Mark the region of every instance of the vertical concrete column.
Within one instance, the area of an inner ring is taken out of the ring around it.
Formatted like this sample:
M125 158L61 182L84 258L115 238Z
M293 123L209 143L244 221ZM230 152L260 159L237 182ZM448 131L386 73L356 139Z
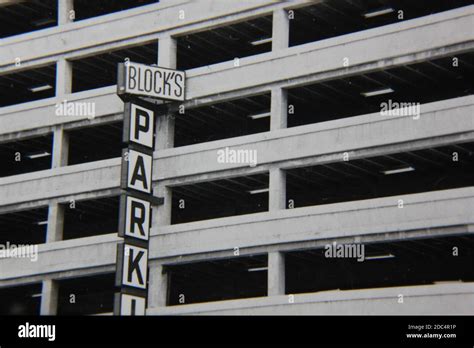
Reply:
M72 89L72 63L65 59L61 58L56 62L56 96L61 97L71 93Z
M69 143L69 139L68 134L60 124L55 130L53 136L52 162L52 168L62 167L67 165L68 161Z
M284 254L280 252L270 252L268 255L268 296L285 295L285 261Z
M156 121L156 127L155 150L162 150L168 148L172 148L174 145L174 137L175 121L174 117L171 113L170 115L162 116L158 117ZM176 69L177 59L177 40L168 35L160 38L158 42L158 66L167 68Z
M173 148L174 144L175 120L174 115L169 114L167 115L159 116L156 120L156 130L155 147L155 151L159 150L163 150L169 148Z
M74 0L57 0L57 9L58 21L58 25L61 25L66 24L73 21L74 16L71 16L71 11L75 10L74 9Z
M160 183L154 188L154 195L160 197L164 197L164 204L154 208L153 209L152 226L162 226L171 224L172 200L172 189Z
M283 209L286 209L286 172L279 168L271 168L269 174L269 211L275 211Z
M278 88L273 88L271 91L271 110L270 129L271 131L286 128L287 126L287 119L288 115L287 110L288 110L287 91L286 89Z
M284 9L278 9L273 11L273 16L272 39L272 50L275 51L287 48L289 47L289 21L288 12Z
M168 275L163 272L163 265L159 264L150 266L149 275L148 304L147 308L162 307L166 306L167 297L168 281Z
M48 217L47 233L46 242L48 243L63 240L64 213L64 205L59 204L56 202L49 204Z
M158 66L172 69L176 69L177 63L177 40L169 35L161 37L158 42Z
M41 315L57 315L58 297L58 283L53 280L49 279L47 280L43 280L42 285L42 292L40 312Z

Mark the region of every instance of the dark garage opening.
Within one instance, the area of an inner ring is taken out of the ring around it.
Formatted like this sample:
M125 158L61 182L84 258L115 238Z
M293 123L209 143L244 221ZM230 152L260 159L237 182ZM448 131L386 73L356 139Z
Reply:
M180 37L177 38L177 66L179 70L185 70L218 63L259 54L271 51L272 21L271 15L233 24Z
M175 305L214 301L266 296L267 292L267 259L266 255L248 257L236 257L231 259L219 260L211 260L186 264L169 266L166 267L169 285L167 305Z
M0 177L4 177L37 171L50 169L52 161L52 149L53 137L51 133L46 135L30 138L17 140L0 144L0 159L2 164L0 167Z
M454 145L433 148L355 160L338 162L289 170L287 172L287 199L293 201L295 207L326 204L416 193L450 189L474 185L474 143L462 143ZM457 156L458 161L452 161Z
M77 92L109 86L117 84L117 64L125 62L127 57L132 62L134 62L151 65L157 63L158 47L157 40L146 44L142 44L92 56L75 60L72 60L72 67L73 71L72 82L72 92Z
M55 96L56 70L56 64L46 66L0 75L0 107L18 104L53 97Z
M172 187L172 224L176 224L194 221L262 212L268 210L268 174L252 175L188 185Z
M108 159L111 158L121 157L122 143L123 122L116 122L102 125L86 127L68 131L69 141L69 145L68 164L71 165Z
M78 238L114 233L118 233L119 203L119 196L79 201L74 202L73 208L70 202L64 205L64 219L63 240Z
M6 245L8 243L16 245L21 245L40 244L45 243L46 237L48 218L48 206L39 208L19 211L0 215L0 245Z
M270 127L270 94L266 94L233 100L187 110L184 114L176 114L175 125L175 147L188 145L241 136L269 131Z
M0 288L0 315L40 315L42 283L35 283L33 284L5 287Z
M57 0L31 0L27 1L6 1L6 3L0 3L0 23L2 23L0 34L0 38L26 33L51 27L57 25Z
M92 1L88 0L74 0L75 20L76 21L98 16L104 15L129 9L145 5L160 2L157 0L119 0L121 1L113 0L96 0Z
M89 315L113 312L113 306L115 287L115 274L106 274L91 276L87 276L59 281L58 310L58 315Z
M419 0L415 1L409 0L343 0L341 1L322 1L312 5L294 9L294 18L290 20L290 46L312 42L386 25L420 17L472 4L473 0ZM404 17L399 19L400 14ZM399 13L400 9L403 13Z
M403 103L427 103L474 94L474 80L468 77L474 75L474 51L454 56L447 57L364 74L351 76L340 79L329 80L288 90L288 105L294 110L288 113L288 127L291 127L328 121L366 114L380 112L382 108L382 103L394 102ZM453 58L458 59L457 66L453 66ZM381 118L390 116L379 115Z
M356 258L333 258L325 257L326 248L291 252L286 254L286 294L303 293L333 290L351 290L356 289L435 284L439 282L455 281L474 282L474 237L467 235L462 235L453 237L442 237L364 244L365 260L359 263ZM453 247L458 247L458 256L453 255Z

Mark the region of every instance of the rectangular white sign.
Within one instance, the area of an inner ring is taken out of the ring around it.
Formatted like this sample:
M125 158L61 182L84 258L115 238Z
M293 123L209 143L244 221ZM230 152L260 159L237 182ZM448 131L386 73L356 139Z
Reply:
M147 154L131 149L123 151L122 160L123 161L127 162L122 164L122 188L127 189L133 189L141 192L148 193L152 193L152 155Z
M119 259L119 265L120 274L119 285L122 285L140 289L146 289L147 281L148 249L128 244L124 244L119 247L118 252L122 252Z
M151 203L148 201L127 195L121 195L120 206L119 237L127 237L136 238L141 240L148 241L151 222Z
M123 141L126 143L132 142L131 143L143 146L150 149L154 149L154 135L155 115L155 111L152 106L146 107L141 103L129 102L125 104L124 123L124 134Z
M118 72L118 89L117 94L120 95L128 94L155 98L176 101L184 101L185 97L185 72L176 70L130 62L125 63L119 63Z

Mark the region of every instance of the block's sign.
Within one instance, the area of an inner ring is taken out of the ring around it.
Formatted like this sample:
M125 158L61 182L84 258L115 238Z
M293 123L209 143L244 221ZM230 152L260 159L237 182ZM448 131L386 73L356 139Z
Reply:
M152 181L154 140L156 118L167 113L169 105L164 104L158 105L142 100L138 96L180 101L184 100L185 76L184 72L128 62L119 64L118 71L118 89L117 94L125 101L124 108L124 123L122 141L128 146L122 152L121 189L119 227L118 235L124 239L124 243L118 243L117 251L116 286L121 288L115 296L114 315L146 315L148 255L148 250L152 218L152 206L162 204L163 200L153 195Z
M141 96L176 101L184 101L185 95L185 72L181 71L153 66L131 62L119 63L118 72L117 94L120 96Z

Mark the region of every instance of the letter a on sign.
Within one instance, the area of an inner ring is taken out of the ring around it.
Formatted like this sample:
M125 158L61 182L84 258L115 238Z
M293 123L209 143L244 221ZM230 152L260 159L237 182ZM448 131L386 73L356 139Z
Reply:
M147 107L143 106L149 104L140 105L134 102L129 102L125 104L124 125L124 137L123 141L126 143L130 142L136 144L152 149L154 148L153 140L155 117L155 112L152 106Z
M132 149L128 149L128 163L121 167L125 169L122 173L122 188L127 189L132 189L146 193L151 193L152 191L151 183L152 175L152 156ZM122 156L122 160L125 161L125 156Z
M119 237L129 237L136 238L147 241L149 238L151 211L151 205L148 201L129 196L125 194L121 196L120 203Z
M116 286L127 286L140 289L146 289L147 281L147 276L148 250L140 247L127 244L119 244L118 246L117 253L119 260L118 264L121 272L117 272Z

